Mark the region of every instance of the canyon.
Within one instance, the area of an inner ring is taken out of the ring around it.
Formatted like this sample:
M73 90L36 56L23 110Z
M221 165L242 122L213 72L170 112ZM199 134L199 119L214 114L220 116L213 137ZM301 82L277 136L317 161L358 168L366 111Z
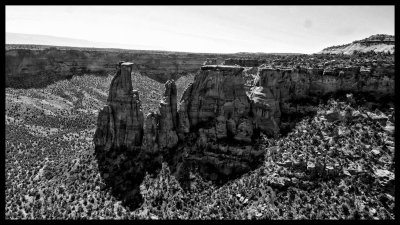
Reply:
M308 68L300 67L292 68L274 67L263 65L247 72L254 73L254 80L249 91L246 91L244 71L245 67L237 65L210 65L213 61L209 59L200 68L191 84L187 87L178 103L176 85L173 78L165 82L165 91L159 105L159 111L143 115L139 93L132 88L131 74L135 63L119 62L116 74L111 82L107 104L99 113L96 132L94 138L96 156L104 178L123 201L136 207L142 199L137 189L146 173L157 171L165 160L183 188L188 183L189 171L196 170L206 179L219 183L224 182L257 167L264 155L266 149L258 147L258 141L263 134L269 138L278 137L285 126L294 127L293 120L288 118L315 113L317 104L324 98L339 93L367 94L377 102L394 96L394 70L382 69L367 70L362 67ZM238 62L246 63L245 59Z
M143 200L139 189L147 174L156 175L165 161L182 188L189 189L192 172L201 175L202 179L221 185L259 167L268 153L275 152L274 140L289 133L304 116L315 115L319 105L331 97L340 97L346 101L351 101L351 96L361 97L371 111L382 106L394 109L394 56L389 54L371 53L365 55L317 54L310 55L234 54L214 54L86 48L6 45L6 87L29 89L41 88L58 81L73 79L89 74L102 76L113 81L102 86L109 87L108 92L103 90L105 98L100 104L107 103L103 108L96 106L97 124L93 138L94 152L101 178L112 191L113 196L132 208L138 208ZM342 111L326 111L324 118L331 122L348 119L349 113ZM149 93L146 88L134 89L152 83L164 83L164 91L158 86ZM186 80L185 76L190 77L189 85L174 82L179 78ZM317 170L321 172L332 168L316 166ZM279 182L271 181L272 187L282 187ZM152 108L145 102L158 91L152 98ZM277 163L287 167L286 159ZM378 113L365 116L376 119ZM142 83L135 84L139 75ZM354 110L350 114L358 115Z

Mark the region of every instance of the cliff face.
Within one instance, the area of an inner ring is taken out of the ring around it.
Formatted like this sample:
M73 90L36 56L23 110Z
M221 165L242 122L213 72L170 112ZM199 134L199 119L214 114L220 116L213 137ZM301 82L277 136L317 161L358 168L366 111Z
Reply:
M87 73L106 75L115 71L116 65L109 62L127 61L131 61L135 62L133 69L159 82L163 83L170 79L176 79L183 75L197 71L198 69L210 55L206 54L182 53L173 53L134 51L128 51L86 50L62 49L53 47L44 49L12 49L6 50L6 87L23 88L38 87L42 87L59 80L71 78L74 75L81 75Z
M199 166L201 173L210 179L215 181L239 174L243 173L257 164L256 161L262 155L262 151L257 151L251 144L256 138L251 111L251 103L245 91L244 81L242 73L244 68L237 66L232 66L212 65L202 67L200 72L196 77L193 83L186 90L181 99L181 108L179 109L180 135L185 140L189 137L194 138L193 145L188 146L190 155L188 160Z
M292 68L279 69L267 67L260 67L249 95L252 102L252 109L255 120L255 127L261 129L264 133L272 135L279 133L281 126L281 116L289 117L293 115L305 114L313 112L312 107L304 107L293 102L304 100L308 101L313 100L316 104L321 99L341 92L361 94L376 102L380 102L381 100L394 97L394 67L377 68L374 72L365 68L355 67L317 69L309 68L302 68L290 69Z

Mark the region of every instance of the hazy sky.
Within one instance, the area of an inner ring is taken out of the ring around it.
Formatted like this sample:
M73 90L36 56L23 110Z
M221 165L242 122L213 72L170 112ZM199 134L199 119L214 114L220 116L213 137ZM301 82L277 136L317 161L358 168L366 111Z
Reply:
M315 53L330 45L344 44L367 37L374 34L389 34L394 35L394 6L6 6L6 32L48 35L71 38L83 39L96 42L109 42L114 43L147 46L147 49L195 52L218 52L222 53L243 52L268 52Z

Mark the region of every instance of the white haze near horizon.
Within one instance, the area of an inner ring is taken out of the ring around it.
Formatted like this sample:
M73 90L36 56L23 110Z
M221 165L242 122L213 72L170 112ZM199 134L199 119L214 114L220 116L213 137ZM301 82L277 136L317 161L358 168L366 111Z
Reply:
M87 47L105 47L98 43L108 43L107 47L115 46L119 48L192 52L226 53L245 52L290 53L315 53L329 46L349 43L376 34L387 34L394 35L394 6L6 6L6 32L13 33L46 35L66 38L86 40L92 42L93 46ZM42 44L47 44L45 37Z

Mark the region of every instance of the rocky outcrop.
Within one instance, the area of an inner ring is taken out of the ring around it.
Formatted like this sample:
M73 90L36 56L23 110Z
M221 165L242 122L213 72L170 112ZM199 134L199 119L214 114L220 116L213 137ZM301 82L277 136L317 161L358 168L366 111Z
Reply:
M328 47L319 52L319 54L352 54L355 52L367 52L371 51L376 52L389 52L392 54L394 53L395 39L393 35L377 34L361 40L353 41L352 43L341 45Z

